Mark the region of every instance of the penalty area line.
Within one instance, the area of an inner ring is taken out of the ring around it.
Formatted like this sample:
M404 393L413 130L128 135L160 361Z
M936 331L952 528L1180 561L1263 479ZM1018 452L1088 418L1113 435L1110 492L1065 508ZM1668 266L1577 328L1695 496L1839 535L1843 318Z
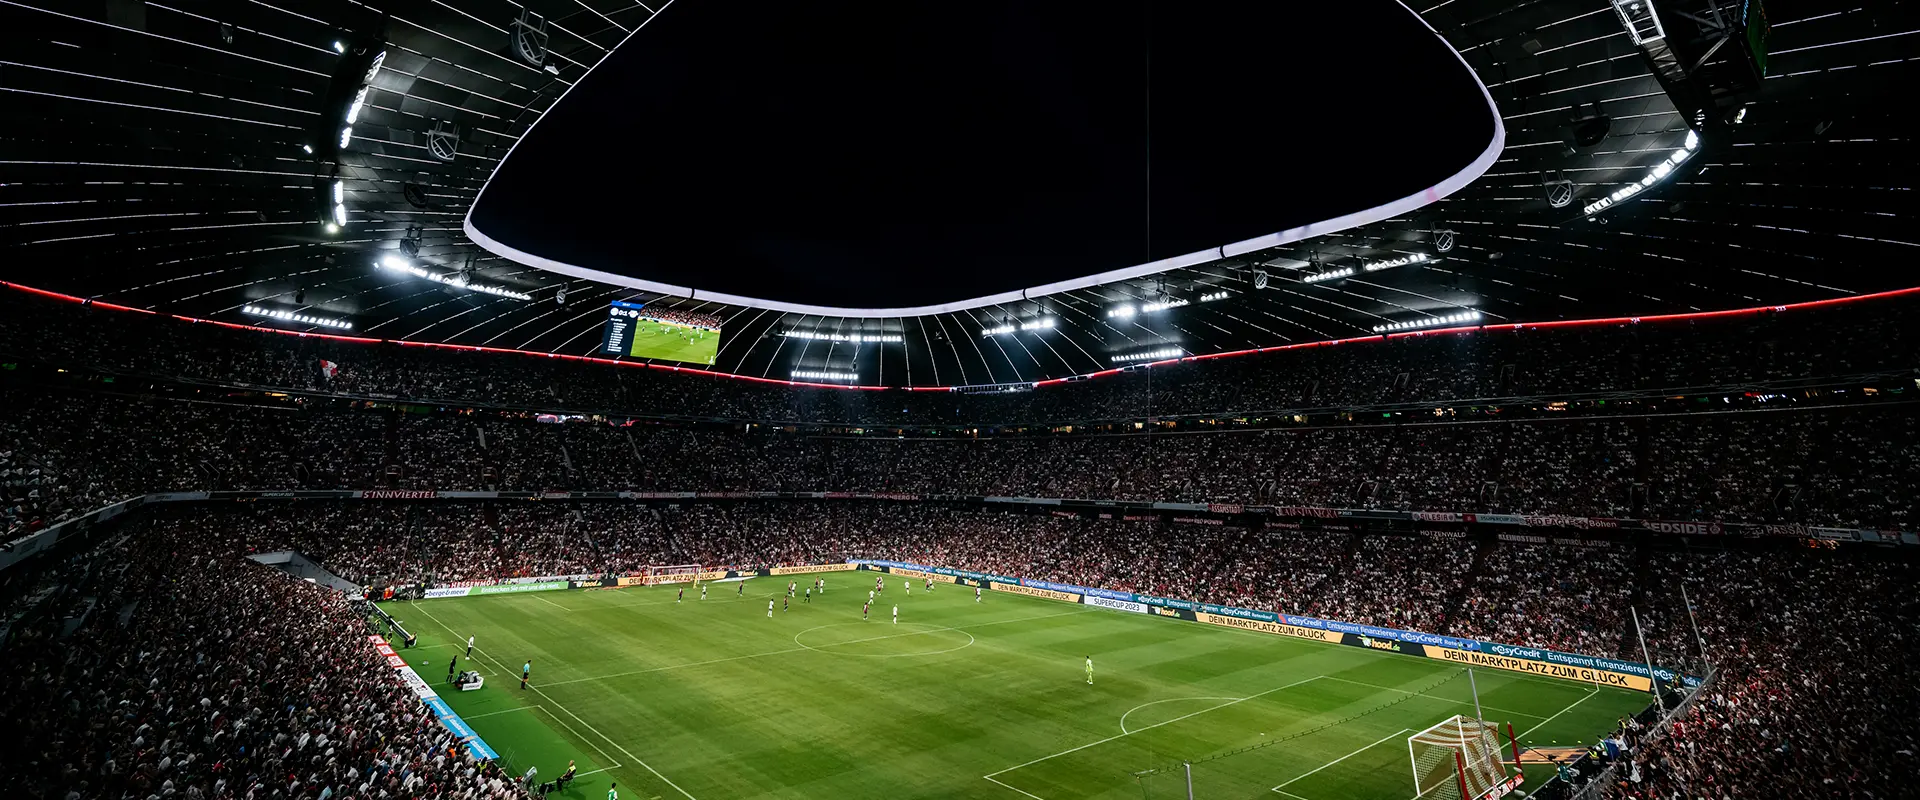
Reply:
M1399 736L1411 732L1411 729L1403 729L1330 761L1312 770L1273 787L1271 791L1298 798L1301 796L1283 791L1285 787L1337 764Z

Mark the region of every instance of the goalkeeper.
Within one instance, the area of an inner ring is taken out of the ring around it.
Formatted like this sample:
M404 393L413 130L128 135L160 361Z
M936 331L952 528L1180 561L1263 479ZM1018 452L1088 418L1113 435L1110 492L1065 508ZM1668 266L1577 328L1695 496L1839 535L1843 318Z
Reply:
M1092 685L1093 683L1094 667L1090 654L1085 659L1085 665L1087 684Z

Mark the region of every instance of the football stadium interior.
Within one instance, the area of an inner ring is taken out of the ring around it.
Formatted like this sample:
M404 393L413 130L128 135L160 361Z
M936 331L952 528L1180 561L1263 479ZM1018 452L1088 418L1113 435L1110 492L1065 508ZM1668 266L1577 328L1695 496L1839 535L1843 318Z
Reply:
M0 797L33 800L731 800L756 798L1698 800L1920 797L1920 274L1914 87L1920 86L1920 6L1909 0L1353 0L1341 3L724 3L719 0L0 0L11 38L0 80L0 612Z

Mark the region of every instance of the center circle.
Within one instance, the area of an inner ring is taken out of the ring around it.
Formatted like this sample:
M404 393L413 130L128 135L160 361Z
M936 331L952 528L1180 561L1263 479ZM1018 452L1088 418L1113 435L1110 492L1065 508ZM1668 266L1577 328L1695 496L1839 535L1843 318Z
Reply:
M926 656L948 653L963 649L975 643L974 637L965 631L928 625L923 623L885 624L877 623L838 623L811 628L798 632L793 638L796 646L832 655L879 658ZM899 630L912 627L924 630Z

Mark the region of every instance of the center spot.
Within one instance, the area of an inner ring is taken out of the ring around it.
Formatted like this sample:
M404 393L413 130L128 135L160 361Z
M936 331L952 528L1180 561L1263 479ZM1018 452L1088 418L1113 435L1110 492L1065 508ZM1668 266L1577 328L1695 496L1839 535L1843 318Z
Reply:
M973 636L963 631L922 624L896 624L876 620L868 623L846 623L823 626L802 631L793 638L800 647L837 655L875 657L896 657L934 655L958 650L974 644Z

